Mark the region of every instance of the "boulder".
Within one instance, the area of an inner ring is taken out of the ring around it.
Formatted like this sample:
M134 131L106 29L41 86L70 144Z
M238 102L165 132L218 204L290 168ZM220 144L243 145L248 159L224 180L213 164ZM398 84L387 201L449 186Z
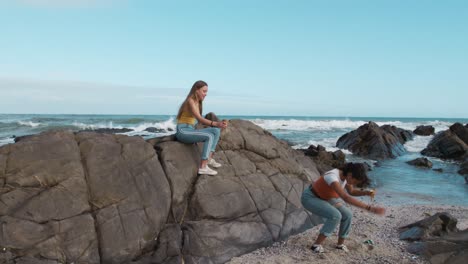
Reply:
M146 141L139 137L90 132L53 131L27 137L16 143L0 147L0 220L3 226L0 244L5 249L2 255L4 263L186 263L223 263L234 257L287 238L322 221L320 217L307 213L300 203L301 194L319 174L316 164L300 151L295 150L251 122L232 119L228 128L223 131L214 158L223 165L216 176L196 175L200 159L201 144L184 144L176 141L173 135Z
M463 125L459 123L454 123L449 129L459 138L466 144L468 144L468 127L464 126Z
M426 156L430 156L445 159L452 159L459 160L464 158L467 152L468 148L468 129L462 125L457 123L453 125L448 130L437 133L427 146L421 153Z
M432 216L411 224L401 227L400 228L400 234L399 238L402 240L414 241L427 239L435 237L441 237L441 236L459 231L457 227L457 219L452 216L448 213L437 213Z
M420 125L422 126L417 126L415 130L413 132L414 134L422 136L427 136L434 135L435 131L435 128L433 126L429 125L425 126L426 125Z
M423 220L407 226L401 234L400 232L400 239L403 239L413 241L417 241L410 244L407 249L410 253L424 256L430 263L437 264L465 264L468 257L468 229L459 232L456 226L457 220L446 213L439 213Z
M426 158L419 158L406 162L407 163L411 165L419 167L432 168L433 165L431 161Z
M404 143L413 138L412 132L398 128L394 126L385 125L380 128L374 121L363 125L356 130L347 133L339 138L336 144L337 148L348 149L354 154L367 158L379 160L394 158L405 153L406 151L403 145Z

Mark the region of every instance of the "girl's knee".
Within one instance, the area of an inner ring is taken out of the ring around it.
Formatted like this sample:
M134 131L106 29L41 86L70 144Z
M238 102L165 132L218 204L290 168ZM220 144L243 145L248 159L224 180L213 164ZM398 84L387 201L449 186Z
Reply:
M343 221L346 220L351 220L353 217L352 212L349 210L343 210L341 214L343 216L341 217Z
M336 212L332 214L330 219L337 222L341 221L342 217L342 215L338 212Z

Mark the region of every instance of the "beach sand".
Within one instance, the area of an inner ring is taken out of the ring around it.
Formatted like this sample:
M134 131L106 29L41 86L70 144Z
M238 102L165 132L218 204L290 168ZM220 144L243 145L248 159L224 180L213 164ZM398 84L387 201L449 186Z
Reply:
M317 236L321 225L312 228L303 233L292 236L287 241L277 242L266 248L262 248L239 257L233 258L228 264L248 264L271 263L285 264L300 263L328 263L332 264L349 263L430 263L423 258L406 252L406 247L409 242L399 240L398 228L417 221L439 212L448 212L458 219L457 227L461 230L468 228L468 207L454 206L412 205L388 207L385 217L374 215L357 208L352 207L354 218L351 232L346 244L349 249L348 253L335 249L337 238L336 234L325 241L324 245L325 253L321 254L314 253L309 249ZM363 242L370 239L374 242L373 247Z

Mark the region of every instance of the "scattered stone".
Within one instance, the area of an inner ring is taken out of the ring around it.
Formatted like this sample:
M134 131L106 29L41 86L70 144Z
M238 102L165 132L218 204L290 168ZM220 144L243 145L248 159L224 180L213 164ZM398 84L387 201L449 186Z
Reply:
M433 165L431 161L430 161L426 158L419 158L409 161L405 162L408 164L419 167L432 168Z

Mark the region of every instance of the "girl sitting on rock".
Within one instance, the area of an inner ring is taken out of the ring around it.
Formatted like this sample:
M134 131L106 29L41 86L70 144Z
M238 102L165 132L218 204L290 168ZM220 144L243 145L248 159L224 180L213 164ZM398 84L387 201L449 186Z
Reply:
M206 119L202 117L203 100L205 99L208 91L208 86L206 82L200 80L194 83L187 97L180 107L177 117L177 127L175 135L178 141L185 143L189 143L204 142L200 166L197 174L216 175L217 171L211 169L208 165L212 166L214 168L218 168L222 166L212 158L214 152L220 136L220 128L226 128L227 124L226 122L218 122ZM202 124L211 127L200 129L195 129L195 124L196 120Z
M340 169L334 169L327 172L305 190L302 195L301 200L302 204L308 211L325 219L325 222L315 242L310 248L317 253L324 253L322 242L333 233L339 223L338 242L335 248L348 251L344 243L349 233L351 225L352 213L345 203L361 208L376 214L383 215L385 212L385 208L370 205L350 196L361 196L368 195L374 197L374 191L363 191L353 188L354 185L361 184L365 185L369 182L364 164L354 163L347 163Z

